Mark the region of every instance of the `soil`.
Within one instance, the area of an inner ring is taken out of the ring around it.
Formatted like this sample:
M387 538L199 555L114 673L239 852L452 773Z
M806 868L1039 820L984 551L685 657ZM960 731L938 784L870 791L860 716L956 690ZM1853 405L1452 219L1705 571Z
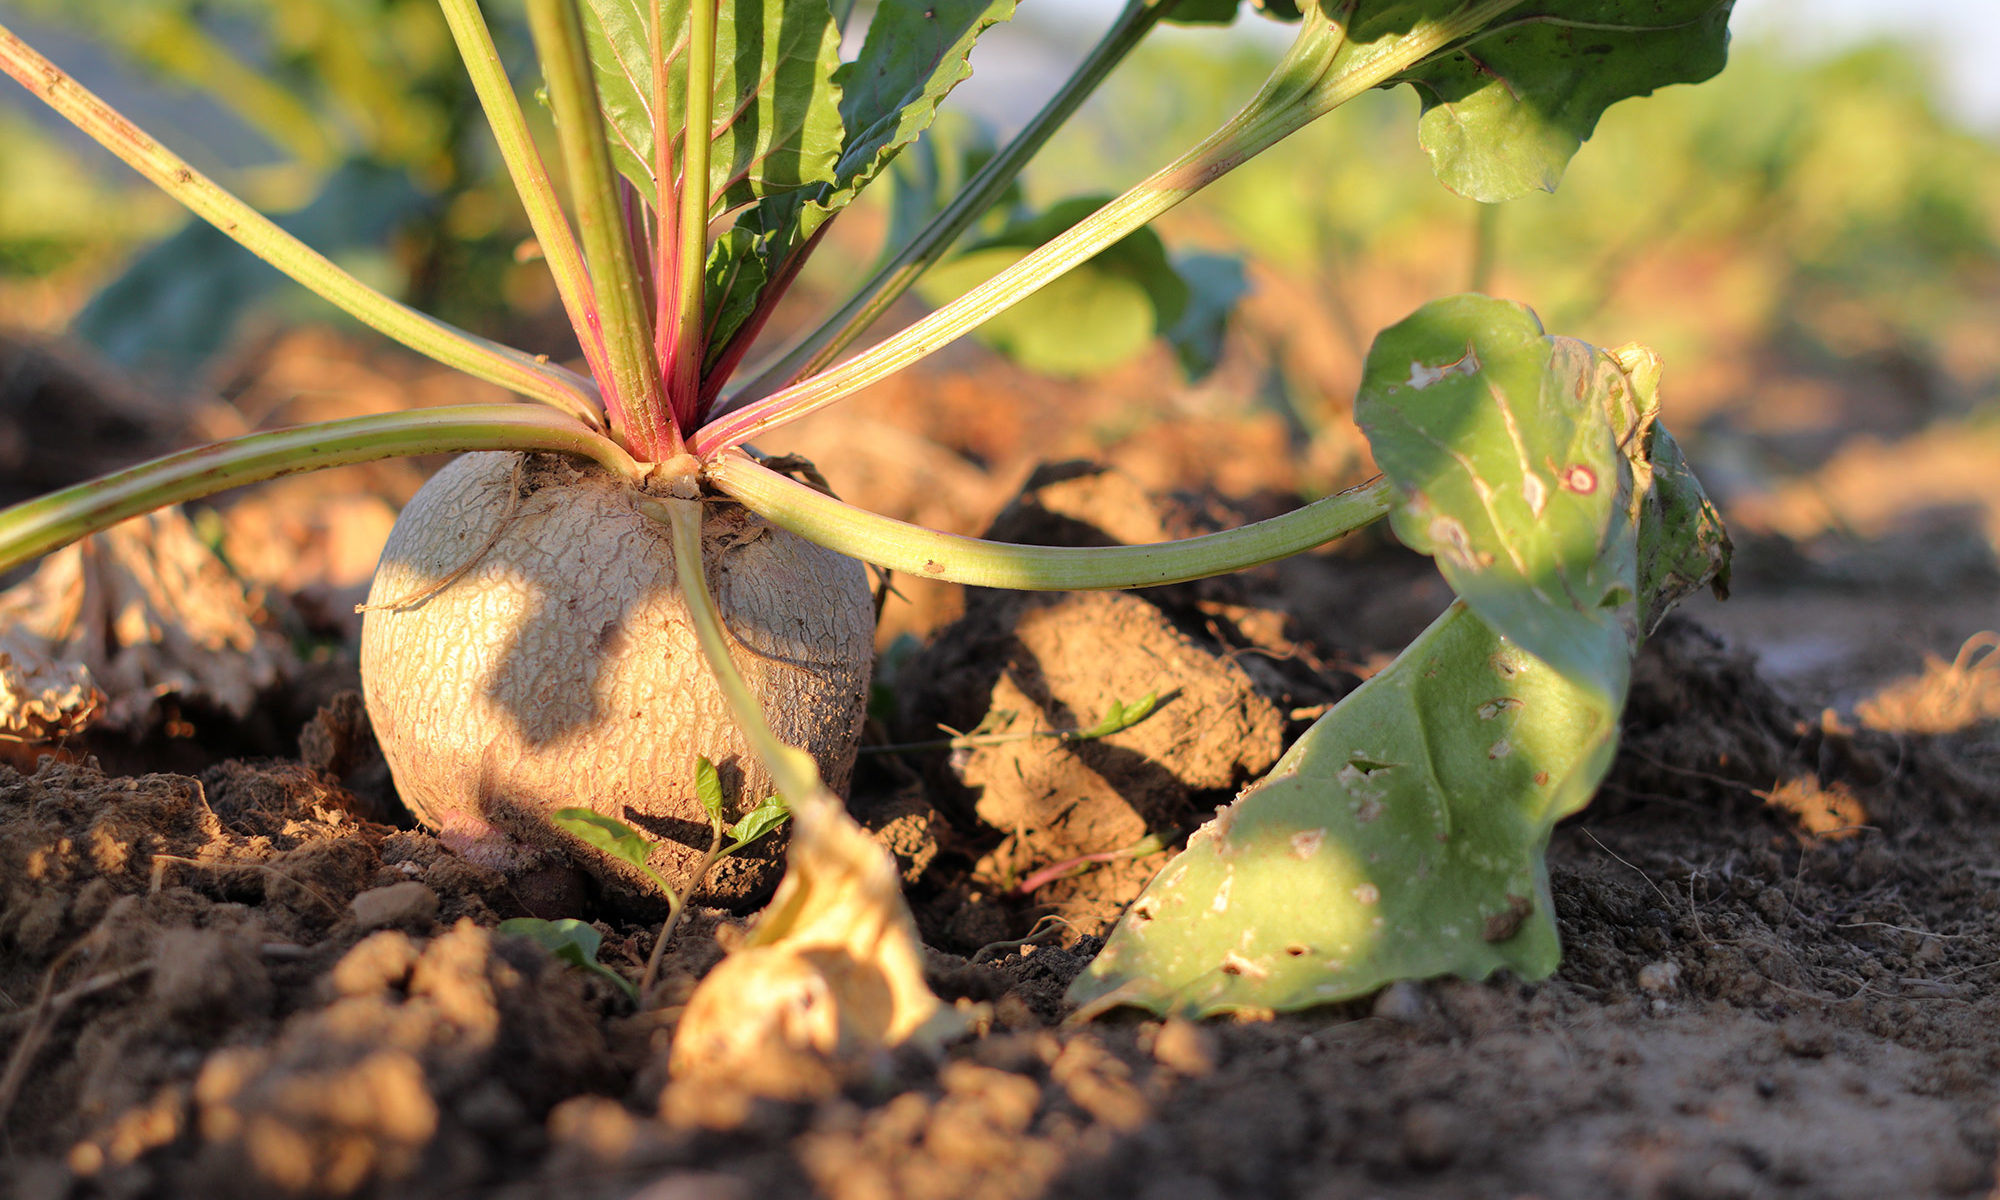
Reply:
M2000 615L1990 560L1971 559L1922 596L1866 560L1830 560L1802 531L1746 532L1740 577L1739 598L1668 622L1641 654L1617 765L1592 808L1557 830L1548 858L1566 958L1554 978L1397 983L1370 1000L1263 1020L1194 1024L1127 1013L1069 1025L1062 993L1166 852L1449 600L1429 565L1375 535L1234 578L1128 595L1018 597L892 585L871 727L850 807L898 858L941 996L983 1006L978 1031L933 1057L910 1050L799 1080L784 1101L666 1075L674 1024L694 983L740 939L747 917L701 908L666 950L664 1004L637 1014L618 987L496 927L527 909L501 874L458 857L400 813L355 695L344 535L380 538L374 506L407 498L409 479L388 474L326 487L324 520L296 518L268 555L270 608L314 646L252 722L202 712L0 770L0 1194L30 1200L94 1197L879 1197L1979 1197L1994 1187L2000 1112L2000 668L1958 644ZM1150 540L1266 516L1290 480L1183 469L1210 426L1143 428L1106 452L1115 467L1029 464L1076 448L982 426L975 396L956 443L920 423L898 424L917 472L833 480L851 499L953 528L1062 544ZM636 979L657 929L602 902L582 913L603 937L599 960ZM1024 735L1080 729L1152 692L1155 714L1101 740ZM889 428L906 395L874 395L856 419ZM941 738L938 725L982 735L975 746L892 749ZM985 387L1017 383L987 364Z

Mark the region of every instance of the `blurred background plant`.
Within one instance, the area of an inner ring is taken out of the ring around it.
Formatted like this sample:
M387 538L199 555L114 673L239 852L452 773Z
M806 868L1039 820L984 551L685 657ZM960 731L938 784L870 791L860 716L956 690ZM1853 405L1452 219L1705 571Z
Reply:
M431 0L8 0L8 21L194 162L365 279L449 320L492 328L514 312L533 314L554 298L542 271L515 263L526 232L438 8ZM118 363L182 382L245 332L241 319L253 313L264 326L331 318L331 312L163 197L20 93L0 104L0 266L11 322L61 325ZM529 59L518 13L492 16L503 56L516 65Z

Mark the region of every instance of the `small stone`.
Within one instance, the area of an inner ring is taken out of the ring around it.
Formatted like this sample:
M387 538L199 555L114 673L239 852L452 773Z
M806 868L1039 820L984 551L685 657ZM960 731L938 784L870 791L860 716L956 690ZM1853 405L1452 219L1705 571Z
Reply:
M1409 981L1398 981L1383 989L1374 1002L1372 1014L1375 1018L1412 1025L1422 1019L1429 1007L1422 985Z
M1637 978L1638 986L1645 992L1656 995L1664 995L1679 990L1681 971L1678 963L1668 960L1650 962L1639 970Z
M1775 888L1766 887L1755 898L1754 905L1767 924L1776 927L1782 924L1789 913L1790 905L1783 892Z
M1441 1103L1418 1103L1405 1113L1402 1123L1404 1157L1411 1166L1426 1170L1439 1168L1449 1163L1455 1156L1462 1138L1463 1119L1453 1107Z
M747 1200L753 1193L752 1185L740 1178L720 1173L693 1172L673 1174L654 1182L632 1196L630 1200Z
M1183 1018L1170 1018L1160 1029L1153 1043L1152 1052L1156 1060L1164 1066L1184 1076L1198 1078L1212 1073L1216 1065L1216 1050L1213 1037L1203 1027Z
M1823 1058L1833 1047L1832 1031L1820 1020L1806 1016L1795 1016L1786 1020L1779 1028L1779 1046L1790 1056L1812 1059Z
M431 923L440 909L437 895L422 883L412 880L371 889L354 896L349 906L360 929L371 930L386 927Z

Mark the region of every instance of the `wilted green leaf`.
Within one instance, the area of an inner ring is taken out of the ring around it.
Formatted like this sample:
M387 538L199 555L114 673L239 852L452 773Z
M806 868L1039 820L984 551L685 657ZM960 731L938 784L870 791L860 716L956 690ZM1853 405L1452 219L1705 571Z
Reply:
M1378 336L1366 362L1355 414L1381 467L1406 498L1391 519L1397 535L1411 548L1433 556L1454 590L1495 627L1539 657L1606 694L1623 693L1628 643L1635 631L1636 539L1631 528L1631 469L1620 448L1638 433L1629 414L1614 429L1607 406L1632 389L1612 358L1574 339L1546 337L1533 313L1521 306L1476 295L1434 302Z
M1725 65L1731 0L1527 0L1452 52L1428 60L1400 77L1416 89L1423 104L1418 133L1441 181L1458 193L1486 203L1510 199L1537 189L1554 191L1569 161L1609 105L1675 83L1699 82L1716 74ZM1463 6L1453 0L1380 0L1363 4L1351 28L1351 54L1386 35L1407 30L1415 17L1444 15Z
M575 919L546 920L535 918L515 918L501 922L497 929L500 934L525 937L546 948L557 958L604 977L620 988L636 1006L639 1000L637 988L623 976L597 960L602 935L591 925Z
M1133 906L1069 996L1080 1004L1107 997L1156 1011L1203 1015L1238 1009L1293 1009L1366 993L1393 979L1451 973L1479 977L1505 965L1532 979L1553 971L1559 954L1540 851L1555 820L1586 803L1609 758L1616 717L1601 701L1498 636L1466 606L1456 605L1392 663L1320 720L1261 781L1195 835Z
M1633 383L1645 426L1646 448L1643 465L1635 459L1635 469L1650 480L1650 487L1642 489L1644 507L1639 515L1638 575L1642 607L1639 615L1641 636L1650 635L1676 602L1705 585L1712 585L1719 598L1728 596L1730 542L1720 516L1694 476L1676 440L1656 420L1661 363L1657 355L1648 348L1634 344L1611 351Z
M1108 369L1143 349L1154 337L1173 327L1189 307L1189 286L1175 270L1157 234L1143 227L980 327L976 335L1033 370L1056 375L1085 375ZM933 303L943 303L964 293L1090 215L1105 202L1106 197L1083 197L1060 202L1041 214L1015 222L932 270L919 284L919 291Z
M1452 973L1479 978L1504 965L1531 979L1553 972L1560 952L1542 858L1553 823L1586 804L1611 762L1642 610L1649 614L1721 568L1720 531L1670 441L1657 427L1657 369L1628 347L1614 357L1569 339L1546 337L1528 310L1481 296L1435 302L1379 337L1366 362L1357 416L1403 502L1393 519L1406 542L1432 553L1462 598L1395 661L1321 718L1262 781L1198 834L1139 898L1071 998L1190 1013L1295 1008L1366 993L1394 979ZM1644 576L1661 594L1640 596L1639 546L1664 567Z

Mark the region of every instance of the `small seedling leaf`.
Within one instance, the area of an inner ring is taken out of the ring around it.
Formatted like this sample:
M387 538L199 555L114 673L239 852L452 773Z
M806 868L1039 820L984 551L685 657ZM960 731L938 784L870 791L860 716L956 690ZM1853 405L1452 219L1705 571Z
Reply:
M1405 541L1433 555L1461 598L1392 663L1321 718L1259 783L1192 838L1125 916L1070 998L1199 1015L1238 1009L1293 1009L1364 994L1395 979L1453 973L1478 979L1504 966L1529 979L1552 973L1560 956L1543 855L1554 822L1586 805L1611 761L1641 620L1722 571L1727 540L1675 446L1657 426L1657 361L1544 335L1528 310L1481 296L1435 302L1379 337L1365 367L1357 414L1381 467L1403 497L1392 521Z
M755 842L782 825L792 815L782 797L773 795L741 818L726 831L730 841L724 853L733 854Z
M639 1002L638 990L629 980L596 959L601 943L601 934L591 925L576 919L547 920L536 918L516 918L501 922L497 929L500 934L525 937L544 947L559 959L606 978L620 988L635 1005Z
M725 822L725 806L719 774L711 761L704 757L696 757L696 787L699 800L715 825L720 826Z
M1487 29L1400 76L1421 98L1419 137L1440 180L1457 193L1482 202L1497 202L1557 186L1569 161L1611 104L1672 84L1698 82L1719 73L1726 59L1731 0L1529 0L1503 14ZM1366 55L1373 42L1408 31L1413 16L1441 16L1463 7L1457 0L1371 0L1355 14L1345 55Z
M1098 739L1114 734L1137 724L1151 714L1157 703L1157 692L1149 692L1129 706L1118 700L1113 700L1102 720L1096 725L1086 730L1079 730L1066 735L1066 740L1077 741Z
M648 840L630 827L616 819L586 808L571 807L558 810L551 818L561 829L600 850L643 870L647 870L652 847Z

